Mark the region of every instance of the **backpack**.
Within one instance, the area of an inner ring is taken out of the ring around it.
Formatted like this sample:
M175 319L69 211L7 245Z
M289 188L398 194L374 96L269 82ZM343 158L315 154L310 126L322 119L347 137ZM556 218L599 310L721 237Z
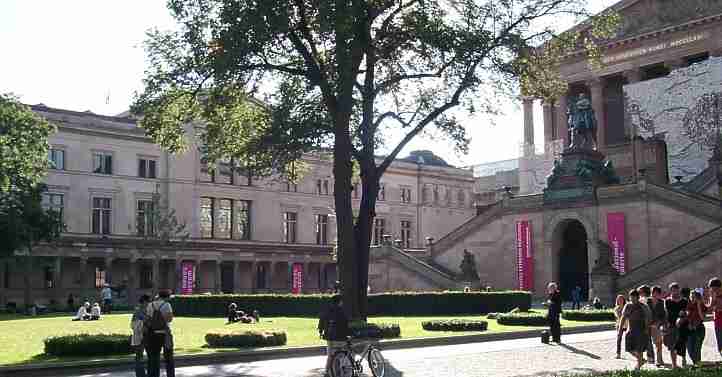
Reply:
M161 305L155 308L152 303L150 304L153 311L151 316L146 327L149 331L153 332L158 331L162 331L167 329L167 323L160 310L163 306L168 304L164 301Z

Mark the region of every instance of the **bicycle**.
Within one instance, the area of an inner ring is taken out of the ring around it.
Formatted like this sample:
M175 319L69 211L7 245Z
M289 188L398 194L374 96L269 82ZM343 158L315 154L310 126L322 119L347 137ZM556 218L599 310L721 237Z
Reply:
M345 348L335 352L332 358L331 373L331 377L360 377L363 372L363 361L367 360L368 365L374 377L383 377L385 372L385 362L381 353L372 343L366 345L364 351L358 354L354 351L352 343L353 337L347 337Z

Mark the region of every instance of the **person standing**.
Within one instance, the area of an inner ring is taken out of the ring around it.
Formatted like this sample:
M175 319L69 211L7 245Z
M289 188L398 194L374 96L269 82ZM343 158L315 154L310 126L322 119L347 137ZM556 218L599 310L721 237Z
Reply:
M318 326L319 336L327 341L327 356L324 377L333 376L332 371L332 360L334 353L344 347L346 338L351 334L347 318L343 308L343 302L341 296L338 294L332 297L331 305L320 315Z
M101 291L101 297L103 304L103 310L106 314L110 314L111 313L112 305L112 290L109 284L105 283L103 288Z
M687 348L690 358L690 359L695 366L701 366L701 355L702 347L705 336L705 327L703 322L704 318L704 305L702 295L699 291L696 290L690 293L690 301L687 307L687 315L689 327L689 336L687 340Z
M626 323L623 323L622 320L623 310L626 304L626 298L622 295L618 295L615 301L614 313L616 320L617 339L616 348L616 358L621 360L621 349L622 339L626 330Z
M647 323L651 325L652 319L652 312L651 308L649 304L651 293L651 288L647 285L643 285L638 288L639 297L639 301L642 305L644 309L645 313L647 317ZM654 364L655 356L651 334L651 328L645 333L648 337L648 343L646 347L647 359L650 364Z
M548 284L547 289L548 299L546 303L548 308L547 318L553 342L560 344L561 342L561 330L560 317L562 309L562 299L556 283L552 282Z
M143 358L144 346L143 338L144 332L144 324L146 316L147 306L150 298L146 293L139 298L138 305L131 319L130 325L132 332L131 341L131 345L135 353L135 371L136 377L146 377L146 371Z
M166 377L175 377L175 373L173 353L173 338L170 324L173 320L173 313L171 304L168 301L170 297L170 290L161 290L159 294L158 298L147 306L145 327L147 339L146 344L146 351L148 359L148 377L160 377L160 354L162 348L166 367Z
M711 279L708 284L709 290L709 310L713 312L714 317L714 327L718 351L718 352L722 358L722 280L716 277Z
M681 312L685 311L688 304L687 300L680 294L680 287L678 283L672 283L669 285L670 295L664 303L667 314L667 320L664 343L669 350L673 369L678 368L677 361L677 356L682 356L684 365L686 365L686 353L687 329L681 329L677 324Z
M581 297L582 289L578 284L572 291L572 308L573 310L577 310L581 309Z
M649 334L648 335L649 326L645 306L640 301L640 295L637 289L629 291L629 303L626 304L623 310L621 321L629 324L625 338L625 347L626 351L634 355L637 361L636 369L639 370L643 365L643 360L642 356L648 344Z
M667 322L667 314L662 297L662 289L658 285L651 288L651 299L648 299L648 305L650 308L652 316L650 327L650 334L656 349L656 367L664 367L663 356L663 328Z

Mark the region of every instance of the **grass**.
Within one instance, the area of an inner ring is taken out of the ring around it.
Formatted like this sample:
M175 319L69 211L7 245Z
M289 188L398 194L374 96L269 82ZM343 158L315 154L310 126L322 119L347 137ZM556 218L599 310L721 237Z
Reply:
M89 322L72 322L70 314L46 315L32 318L14 315L0 315L0 350L0 365L32 363L54 361L65 361L84 360L76 358L54 358L43 354L43 340L51 336L84 333L92 334L103 333L113 333L130 334L130 313L105 315L102 320ZM322 345L323 341L318 336L316 329L318 320L314 318L299 318L285 317L263 318L259 324L239 324L225 325L225 318L207 318L177 317L172 324L177 355L220 352L228 352L234 349L219 350L206 348L204 337L207 330L232 327L260 330L281 330L286 331L288 338L287 346L303 346ZM432 337L477 334L482 332L451 332L427 331L422 329L421 322L438 319L452 319L446 315L437 317L370 317L369 322L398 323L401 327L402 338ZM483 333L531 330L539 327L507 326L500 325L494 320L489 320L489 329ZM596 324L593 322L584 322L562 321L563 326L578 326ZM482 316L453 316L457 319L486 319Z

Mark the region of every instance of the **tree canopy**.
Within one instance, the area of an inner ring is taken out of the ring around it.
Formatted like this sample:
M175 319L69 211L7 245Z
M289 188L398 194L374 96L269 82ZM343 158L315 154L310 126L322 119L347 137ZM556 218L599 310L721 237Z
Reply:
M380 178L405 146L420 133L435 130L462 152L467 152L469 140L465 128L456 117L456 109L494 113L498 94L518 93L520 78L525 94L553 97L561 86L552 63L561 55L579 46L595 46L595 33L555 33L552 27L560 16L587 16L582 0L283 0L168 0L168 7L178 23L178 30L170 32L152 31L147 42L149 66L143 92L137 97L133 110L143 116L140 123L159 144L174 152L186 149L186 124L193 124L210 162L231 157L257 172L282 173L305 152L324 147L333 150L336 210L341 278L347 308L354 317L364 317L371 229ZM362 186L358 217L352 215L351 184L354 163L358 164ZM384 146L391 152L377 161L377 151L385 143L389 128L401 133L400 143ZM545 44L556 48L538 49Z

